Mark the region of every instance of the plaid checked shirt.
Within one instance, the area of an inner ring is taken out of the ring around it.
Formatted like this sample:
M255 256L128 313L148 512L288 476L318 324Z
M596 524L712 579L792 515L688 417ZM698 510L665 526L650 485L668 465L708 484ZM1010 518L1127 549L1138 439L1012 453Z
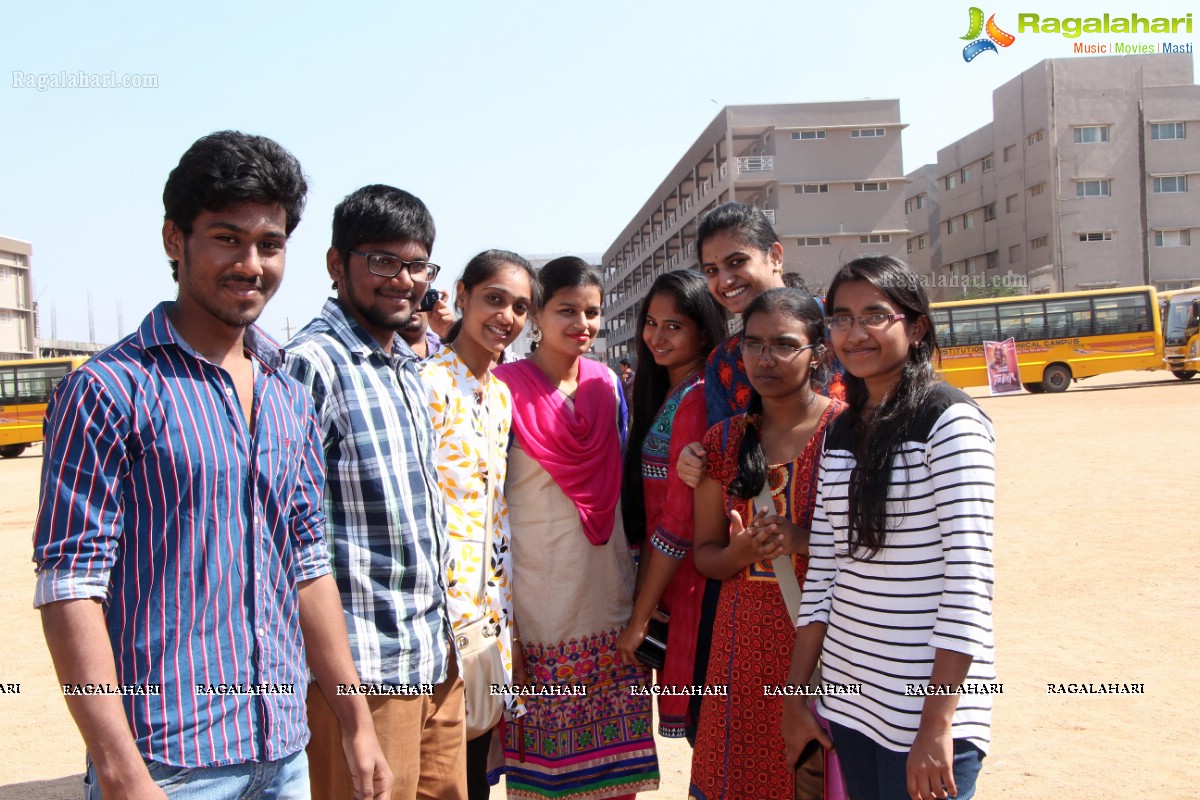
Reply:
M316 317L285 348L285 369L311 391L321 432L328 476L324 504L327 519L326 533L347 622L351 648L362 682L394 685L440 683L446 679L448 659L453 655L447 600L446 563L448 549L444 501L439 489L435 464L436 444L415 354L397 335L390 355L331 298Z

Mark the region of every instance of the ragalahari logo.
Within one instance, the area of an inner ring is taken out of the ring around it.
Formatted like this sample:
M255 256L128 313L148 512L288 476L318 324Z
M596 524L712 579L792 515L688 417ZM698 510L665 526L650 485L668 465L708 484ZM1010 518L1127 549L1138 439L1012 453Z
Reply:
M983 11L977 7L971 7L969 11L970 25L968 33L961 38L965 40L973 40L963 49L963 57L966 62L970 62L980 54L987 51L998 52L996 45L1003 47L1009 47L1015 40L1014 36L1002 30L996 25L994 13L988 18L985 27ZM980 38L980 34L986 30L987 38Z

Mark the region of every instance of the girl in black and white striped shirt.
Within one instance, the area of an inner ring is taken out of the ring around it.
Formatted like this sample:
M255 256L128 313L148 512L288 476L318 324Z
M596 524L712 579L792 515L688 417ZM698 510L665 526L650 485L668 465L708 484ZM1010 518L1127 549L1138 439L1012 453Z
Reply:
M927 296L909 266L890 256L866 256L844 265L830 285L826 305L832 346L845 368L849 409L829 429L819 476L819 496L812 524L809 571L805 581L790 682L803 684L821 655L823 683L827 692L817 706L829 723L853 800L970 798L989 740L991 693L995 687L992 622L992 538L994 495L994 438L990 420L966 394L937 380L932 363L937 347ZM813 738L832 745L801 698L786 698L783 731L791 759Z

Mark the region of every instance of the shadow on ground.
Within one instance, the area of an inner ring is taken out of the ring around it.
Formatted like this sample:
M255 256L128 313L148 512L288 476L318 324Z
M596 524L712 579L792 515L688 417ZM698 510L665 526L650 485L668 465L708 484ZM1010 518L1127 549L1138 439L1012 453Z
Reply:
M79 800L83 795L83 774L50 780L11 784L0 786L0 800Z

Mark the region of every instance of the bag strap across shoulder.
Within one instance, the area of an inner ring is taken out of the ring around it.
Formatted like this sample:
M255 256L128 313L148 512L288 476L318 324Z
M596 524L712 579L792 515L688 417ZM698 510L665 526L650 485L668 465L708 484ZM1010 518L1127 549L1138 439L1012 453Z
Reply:
M797 621L801 602L802 590L796 577L791 554L783 554L772 560L772 566L792 624ZM753 501L755 510L765 508L770 513L776 513L768 478L760 492ZM815 497L818 470L814 466L809 496ZM818 456L824 450L825 436L823 431L818 448Z

